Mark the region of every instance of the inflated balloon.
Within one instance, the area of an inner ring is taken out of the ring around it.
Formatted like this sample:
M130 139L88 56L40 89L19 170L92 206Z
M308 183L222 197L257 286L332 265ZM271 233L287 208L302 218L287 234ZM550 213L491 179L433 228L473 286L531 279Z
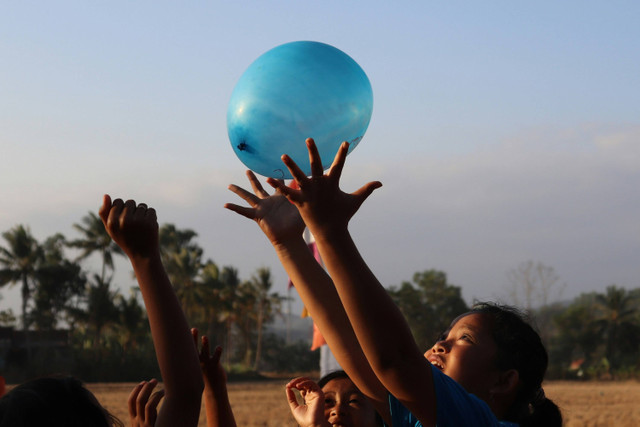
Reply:
M350 57L339 49L323 43L307 41L299 41L280 45L266 52L253 62L240 78L232 93L227 112L228 135L235 153L248 168L261 175L277 178L292 178L281 160L281 155L288 154L308 176L310 169L305 140L310 137L314 138L326 170L330 165L342 141L350 142L350 151L354 149L363 137L369 124L373 108L373 95L369 80L359 65Z

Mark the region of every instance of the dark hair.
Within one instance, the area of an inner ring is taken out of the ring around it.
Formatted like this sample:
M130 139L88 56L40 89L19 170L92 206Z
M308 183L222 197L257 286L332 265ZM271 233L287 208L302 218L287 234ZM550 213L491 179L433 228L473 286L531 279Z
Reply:
M122 422L110 414L99 403L93 394L85 388L80 380L67 376L51 376L28 381L16 387L0 399L0 427L62 426L69 427L102 427L123 426Z
M492 319L492 335L496 343L498 351L496 363L498 368L505 370L514 369L519 373L520 387L513 404L504 418L507 421L517 422L521 427L536 426L562 426L562 416L559 407L545 396L542 387L542 382L547 369L548 361L548 355L539 335L531 325L527 316L514 307L492 303L480 302L474 304L469 312L464 315L479 313L487 315Z
M350 379L348 375L345 371L341 370L337 370L329 373L320 378L317 383L318 385L321 389L329 382L335 379L340 379L344 378L346 379Z
M317 383L321 390L327 384L331 381L335 379L347 379L351 381L350 377L348 375L345 371L341 370L337 370L329 373L320 378ZM375 410L375 421L376 425L381 427L384 426L383 420L379 413Z

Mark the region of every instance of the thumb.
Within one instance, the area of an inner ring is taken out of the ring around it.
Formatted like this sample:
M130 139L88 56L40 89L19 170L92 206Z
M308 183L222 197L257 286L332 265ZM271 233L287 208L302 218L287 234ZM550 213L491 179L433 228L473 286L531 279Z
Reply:
M110 210L112 205L112 201L110 196L106 193L103 197L103 200L102 205L99 210L99 215L105 225L107 221Z
M381 187L382 183L378 181L373 181L364 185L352 194L358 197L360 203L363 203L372 193L376 189Z

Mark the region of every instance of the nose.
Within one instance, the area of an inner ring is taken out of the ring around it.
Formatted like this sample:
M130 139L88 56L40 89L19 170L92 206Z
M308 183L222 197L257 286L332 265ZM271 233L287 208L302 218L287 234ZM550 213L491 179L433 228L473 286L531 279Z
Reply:
M447 343L445 340L438 340L434 345L432 349L433 354L434 353L443 353L447 352L448 348Z
M346 413L346 405L340 402L338 402L331 408L330 415L330 416L334 417L335 416L344 416Z

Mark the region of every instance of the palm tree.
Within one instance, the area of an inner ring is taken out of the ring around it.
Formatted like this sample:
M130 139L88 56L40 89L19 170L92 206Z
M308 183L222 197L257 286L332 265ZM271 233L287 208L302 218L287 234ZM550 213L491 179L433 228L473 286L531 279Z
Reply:
M204 321L202 325L203 329L206 328L209 339L214 345L223 341L225 324L221 317L225 309L223 295L224 286L220 278L221 272L217 265L213 261L209 260L203 266L200 275L200 281L203 291L203 295Z
M47 264L38 269L37 274L37 283L33 295L34 306L31 312L30 317L37 330L51 330L55 329L64 312L68 312L70 308L70 302L74 296L83 294L85 289L86 278L79 265L68 260L63 260L56 264Z
M43 258L43 251L36 239L32 236L30 229L19 224L9 231L3 233L2 235L7 244L7 248L0 246L0 264L3 268L0 271L0 286L8 283L12 285L21 283L22 309L22 324L27 346L28 353L30 351L27 334L28 327L27 310L37 270Z
M280 313L281 303L285 298L276 293L269 293L273 284L269 268L259 268L252 280L253 287L256 294L257 306L256 326L257 332L255 360L254 361L253 369L257 371L261 357L262 343L262 336L265 324L272 320L275 313Z
M634 305L635 300L634 295L629 293L623 288L612 285L607 287L605 294L596 294L596 305L600 314L596 322L604 338L606 347L606 356L609 361L612 368L617 368L619 363L619 346L621 342L625 341L623 337L625 330L635 329L635 317L637 313L637 309Z
M70 301L75 297L83 297L85 288L86 280L79 264L70 261L64 256L65 239L63 235L58 233L46 239L42 246L43 254L43 261L35 273L36 280L33 295L34 306L29 315L30 319L37 329L43 330L50 330L55 328L63 312L68 314L70 307Z
M168 277L176 290L176 294L181 304L185 316L190 322L194 322L202 308L203 290L198 278L203 267L202 260L203 249L191 240L198 235L193 230L180 230L170 223L162 226L159 232L159 238L162 250L163 263L167 272Z
M258 311L257 307L258 297L254 284L250 281L244 281L238 287L236 293L236 297L234 301L234 308L235 322L242 338L243 348L243 365L248 368L251 366L252 352L252 347Z
M240 281L237 268L229 266L225 266L220 274L220 280L222 287L219 294L221 310L218 317L220 321L225 323L226 327L225 340L225 364L229 367L229 358L232 351L231 344L232 326L236 319L237 315L236 311L238 304L238 289L240 286Z
M145 312L143 308L140 304L136 295L135 288L132 288L129 298L120 297L118 306L119 316L119 322L118 327L122 330L119 336L124 354L137 347L139 338L144 334L146 330Z
M113 270L114 266L114 254L125 255L117 244L113 241L107 232L99 216L92 212L90 212L81 219L82 224L74 224L73 227L83 235L83 238L74 240L68 243L69 247L77 248L82 251L76 260L82 260L87 258L96 252L100 253L102 258L102 271L99 279L104 282L106 278L106 268Z
M112 323L117 322L119 313L114 301L118 295L118 291L111 291L111 280L103 281L98 275L94 275L94 284L91 284L88 290L86 321L88 325L93 331L93 345L94 349L98 349L102 341L104 328Z

